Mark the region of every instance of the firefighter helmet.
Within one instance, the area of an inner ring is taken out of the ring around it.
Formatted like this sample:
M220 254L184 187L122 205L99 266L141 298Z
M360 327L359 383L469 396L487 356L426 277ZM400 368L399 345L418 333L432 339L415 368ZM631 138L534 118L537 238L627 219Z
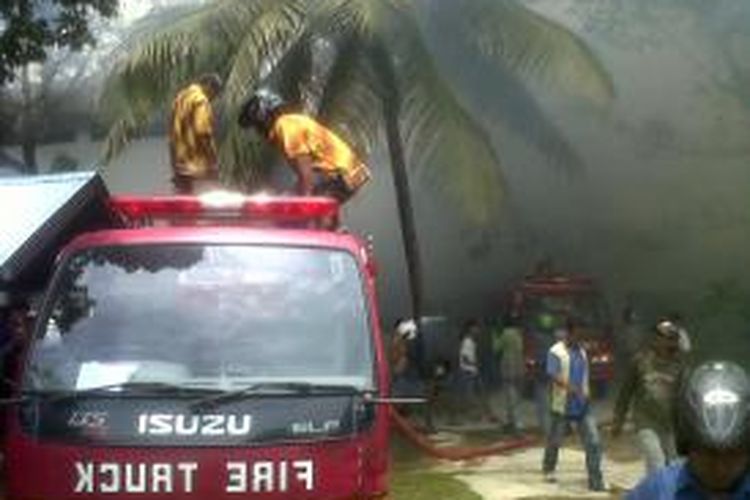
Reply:
M275 116L285 103L283 99L277 93L270 89L265 87L257 90L241 108L238 122L241 127L246 128L253 126L266 130L270 127Z
M417 337L418 329L416 322L412 319L401 319L397 324L396 328L396 332L402 337L408 340L412 340Z
M715 361L701 364L684 379L677 396L676 413L676 436L679 453L684 454L696 447L718 450L750 446L750 382L744 370L733 362Z

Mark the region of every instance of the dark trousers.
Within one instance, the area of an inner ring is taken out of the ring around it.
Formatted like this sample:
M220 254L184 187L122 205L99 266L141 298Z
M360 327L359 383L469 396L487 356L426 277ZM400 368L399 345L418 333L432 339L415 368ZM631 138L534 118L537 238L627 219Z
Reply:
M351 198L355 193L348 188L341 175L335 174L328 174L317 171L314 173L313 194L317 196L325 196L334 198L342 205Z

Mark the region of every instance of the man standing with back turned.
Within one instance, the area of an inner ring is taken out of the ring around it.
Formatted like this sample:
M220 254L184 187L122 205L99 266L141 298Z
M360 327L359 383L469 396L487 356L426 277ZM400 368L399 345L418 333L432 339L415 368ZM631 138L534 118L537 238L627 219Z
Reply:
M170 161L173 175L172 181L176 194L192 194L200 183L212 184L218 181L218 162L214 135L215 121L211 102L221 93L222 85L220 77L215 74L207 74L199 78L197 82L191 84L179 92L173 102L170 119L169 138Z

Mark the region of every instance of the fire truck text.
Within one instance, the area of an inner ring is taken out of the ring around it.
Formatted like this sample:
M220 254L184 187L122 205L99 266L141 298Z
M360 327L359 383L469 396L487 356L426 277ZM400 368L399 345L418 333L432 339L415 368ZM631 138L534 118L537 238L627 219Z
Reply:
M195 488L198 463L194 462L168 463L148 463L74 462L77 479L74 493L192 493ZM225 466L227 472L224 489L227 493L262 492L288 491L294 484L300 484L307 492L314 489L314 465L312 460L282 461L257 461L253 462L233 461L227 462Z

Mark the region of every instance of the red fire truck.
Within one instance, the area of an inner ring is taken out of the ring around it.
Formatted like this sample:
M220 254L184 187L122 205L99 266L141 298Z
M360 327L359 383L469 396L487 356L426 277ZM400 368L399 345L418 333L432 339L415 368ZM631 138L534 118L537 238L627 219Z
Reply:
M527 377L531 380L538 369L540 345L550 346L555 342L554 335L556 329L563 326L566 318L574 318L576 322L590 361L592 386L599 393L604 393L614 374L614 359L613 352L614 342L612 324L608 308L603 295L593 280L587 277L549 272L537 272L525 277L512 291L510 307L520 312L520 317L524 326L524 347ZM538 322L543 315L548 315L550 324L544 329Z
M15 383L16 403L8 408L5 449L8 499L148 498L215 499L246 497L275 499L383 498L388 488L388 409L386 404L388 377L375 297L374 262L366 244L357 237L333 226L339 206L326 198L262 198L212 192L204 197L113 197L110 210L119 227L89 231L75 237L60 253Z

